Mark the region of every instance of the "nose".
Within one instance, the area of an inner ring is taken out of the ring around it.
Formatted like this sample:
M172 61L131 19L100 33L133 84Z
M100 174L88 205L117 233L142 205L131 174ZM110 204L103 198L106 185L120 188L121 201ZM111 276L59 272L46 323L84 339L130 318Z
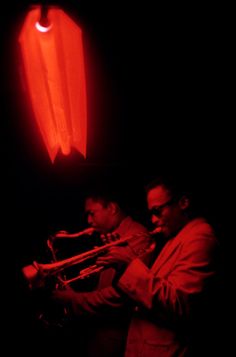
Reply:
M89 215L88 214L87 220L89 225L92 225L93 221L92 217Z
M154 224L156 226L158 224L159 218L155 215L154 214L151 216L151 220L152 224Z

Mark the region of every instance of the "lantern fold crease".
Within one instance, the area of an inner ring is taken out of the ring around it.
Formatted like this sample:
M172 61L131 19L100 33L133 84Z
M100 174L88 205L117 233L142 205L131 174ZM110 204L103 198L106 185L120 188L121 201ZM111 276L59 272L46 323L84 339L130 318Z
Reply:
M47 16L51 25L48 31L43 32L39 31L36 25L40 17L40 7L37 6L30 10L26 17L19 37L25 77L34 114L39 128L51 160L53 163L59 149L66 155L70 153L72 147L76 148L85 158L86 156L87 130L87 112L86 89L82 34L81 30L60 8L49 8Z

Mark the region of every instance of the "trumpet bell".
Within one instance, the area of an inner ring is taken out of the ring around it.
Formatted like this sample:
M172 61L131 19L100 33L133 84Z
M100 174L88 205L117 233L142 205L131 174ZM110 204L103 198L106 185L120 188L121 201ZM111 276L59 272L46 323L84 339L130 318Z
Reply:
M28 280L30 282L34 280L38 275L39 271L35 266L36 265L32 264L27 266L26 266L22 268L22 271L23 275L27 281Z
M129 240L131 240L139 236L146 236L150 239L150 235L145 233L139 233L141 234L132 235L121 238L111 242L102 246L94 248L94 249L66 259L52 263L44 264L40 264L36 262L23 268L22 271L24 276L29 283L33 283L42 280L48 276L56 275L64 270L77 264L82 263L91 259L95 258L101 254L106 253L107 249L117 245L127 244ZM100 272L104 267L94 265L80 271L80 275L74 279L69 281L73 281L79 279L83 279L90 276L95 273ZM64 283L66 284L69 282L65 281Z

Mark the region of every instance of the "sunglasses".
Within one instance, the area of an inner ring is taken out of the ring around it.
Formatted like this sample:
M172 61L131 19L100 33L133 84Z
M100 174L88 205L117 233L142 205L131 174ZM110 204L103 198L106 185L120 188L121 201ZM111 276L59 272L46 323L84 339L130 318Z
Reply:
M152 215L160 217L162 214L164 208L171 205L176 201L173 198L171 199L165 203L157 207L153 207L149 212L152 217Z

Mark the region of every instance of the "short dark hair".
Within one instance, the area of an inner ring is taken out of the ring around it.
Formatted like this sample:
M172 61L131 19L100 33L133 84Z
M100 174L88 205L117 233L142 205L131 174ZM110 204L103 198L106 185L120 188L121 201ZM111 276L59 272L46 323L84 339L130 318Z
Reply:
M152 180L145 186L145 190L146 194L153 189L158 186L163 186L169 191L173 198L177 198L177 199L183 196L187 196L191 199L192 197L191 182L184 178L179 175L174 175L167 174L163 175L158 176Z
M117 204L122 211L126 211L126 207L123 193L119 189L118 187L114 187L110 185L102 184L98 185L95 185L91 188L87 190L87 191L84 195L84 200L91 199L95 201L99 202L105 207L110 203L112 202Z

